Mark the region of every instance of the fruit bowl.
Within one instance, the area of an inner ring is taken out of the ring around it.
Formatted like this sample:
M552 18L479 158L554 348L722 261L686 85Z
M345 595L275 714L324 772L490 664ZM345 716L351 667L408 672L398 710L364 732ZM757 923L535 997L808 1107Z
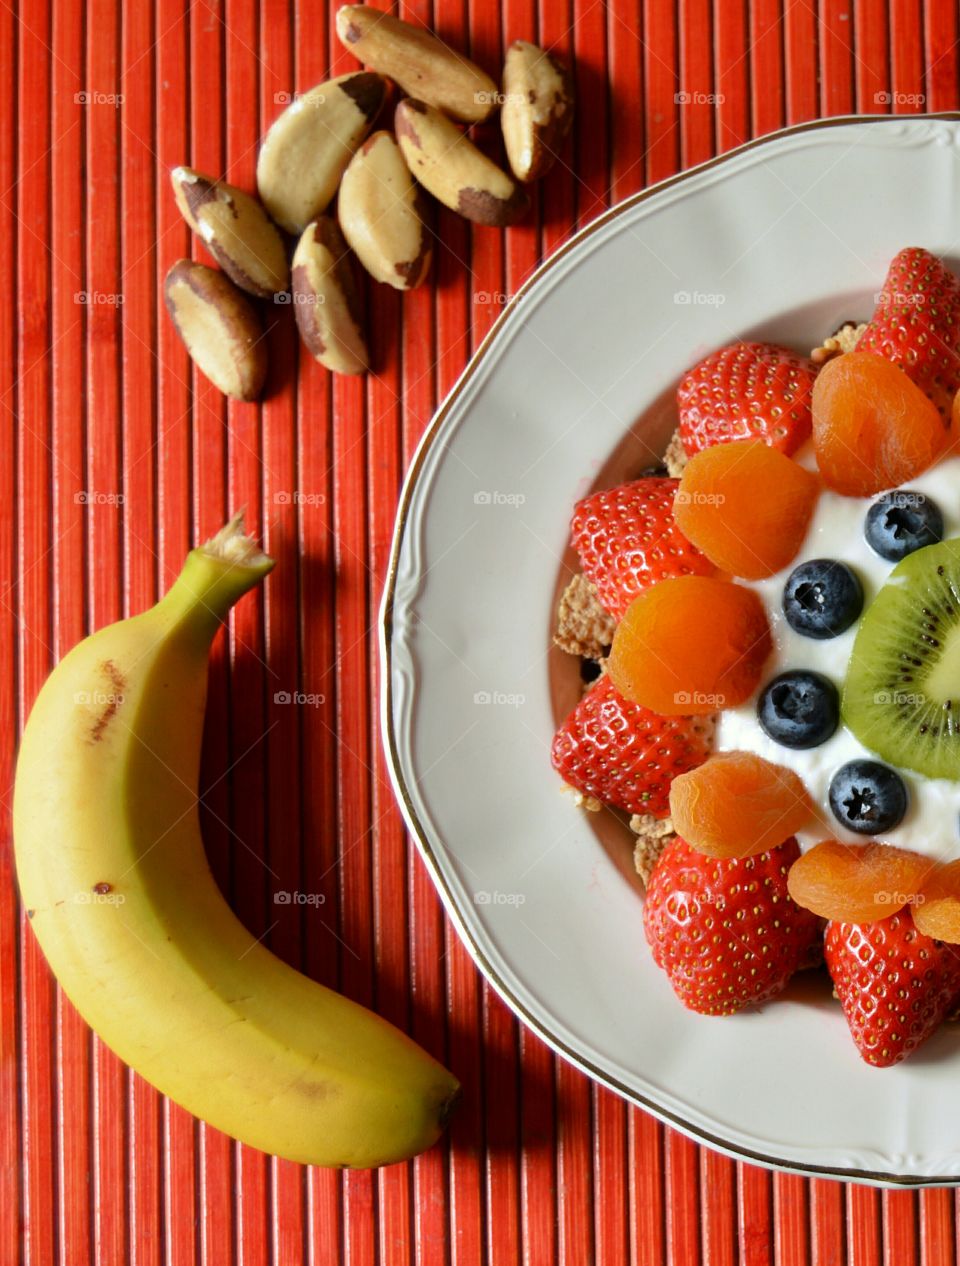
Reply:
M673 392L681 373L710 350L738 338L760 338L806 351L847 319L868 315L890 258L906 243L949 254L955 236L951 200L960 130L955 117L831 120L778 133L638 195L597 220L542 266L511 302L440 410L417 453L403 497L382 616L384 738L396 788L411 830L456 924L481 968L517 1014L557 1050L596 1079L691 1135L736 1156L765 1165L879 1183L915 1184L960 1182L960 1158L952 1144L960 1124L960 1026L946 1026L910 1061L882 1072L860 1063L823 978L799 976L776 1003L725 1019L698 1016L682 1009L646 949L629 832L611 815L583 815L563 793L548 759L553 731L580 691L576 661L549 646L556 598L571 572L567 548L570 507L591 488L611 485L659 457L674 427Z

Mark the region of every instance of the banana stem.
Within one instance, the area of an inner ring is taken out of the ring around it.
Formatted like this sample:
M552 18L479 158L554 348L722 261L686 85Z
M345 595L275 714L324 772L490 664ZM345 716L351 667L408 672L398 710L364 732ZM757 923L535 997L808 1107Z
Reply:
M211 637L232 606L273 568L274 561L260 550L255 541L243 532L244 514L241 510L212 538L188 554L181 572L161 602L175 618L197 626L198 632Z

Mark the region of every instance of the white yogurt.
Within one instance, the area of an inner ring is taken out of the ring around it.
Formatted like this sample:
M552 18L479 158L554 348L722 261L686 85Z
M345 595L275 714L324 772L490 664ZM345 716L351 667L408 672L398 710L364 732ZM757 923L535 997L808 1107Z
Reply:
M803 561L818 558L839 559L853 568L864 586L865 610L896 565L877 556L866 543L863 530L869 499L849 498L823 489L800 552L786 569L763 581L745 582L759 594L768 613L774 649L765 667L762 685L782 671L808 669L822 673L841 689L859 621L839 637L820 641L798 635L785 621L780 603L788 574ZM816 748L797 751L778 745L762 731L756 717L756 696L743 705L720 714L716 746L721 750L748 750L794 770L803 780L819 810L821 820L815 828L797 835L802 848L827 837L865 842L868 838L845 831L829 809L828 788L833 775L846 761L873 755L842 723L833 737ZM909 809L900 827L883 835L883 840L940 859L960 858L960 781L933 779L901 768L909 793ZM944 514L944 537L960 536L960 457L952 457L903 487L930 495ZM805 465L813 465L809 445L797 458Z

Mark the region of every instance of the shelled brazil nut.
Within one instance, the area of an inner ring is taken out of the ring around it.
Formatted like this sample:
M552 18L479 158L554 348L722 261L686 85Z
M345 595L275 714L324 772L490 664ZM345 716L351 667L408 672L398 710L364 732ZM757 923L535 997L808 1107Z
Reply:
M498 102L497 84L482 69L449 47L428 30L410 24L366 5L346 5L337 10L336 29L343 46L367 66L393 80L407 94L425 101L454 118L466 123L480 122L490 116Z
M354 156L342 178L337 207L340 226L348 243L366 270L377 280L400 290L413 289L423 281L429 268L432 254L432 241L426 222L427 208L421 190L414 180L393 135L386 131L378 131L368 138Z
M498 227L515 223L527 209L528 199L525 190L480 151L449 118L421 100L406 98L398 104L395 116L395 130L402 153L416 179L443 204L474 222Z
M262 144L257 165L257 185L261 199L274 220L291 234L300 234L309 222L326 209L336 192L343 171L369 131L382 106L387 82L377 73L358 71L323 82L295 99L272 124Z
M334 219L323 216L309 224L300 238L293 257L292 284L295 317L304 344L317 361L333 372L348 374L362 373L368 368L369 360L363 329L362 300L349 249Z
M504 67L501 123L507 155L513 174L524 183L541 178L555 162L558 149L569 131L572 122L574 97L572 79L566 67L550 53L526 41L517 40L508 49Z
M204 242L217 262L238 286L257 297L269 297L286 289L289 283L289 269L284 241L259 201L236 187L214 179L186 166L176 166L171 173L171 181L178 208L189 226Z
M204 242L224 273L181 259L169 271L165 285L166 305L195 364L224 392L240 400L256 400L267 376L261 316L240 290L263 300L290 290L301 338L317 361L335 373L358 374L369 366L357 260L376 281L402 291L420 286L431 266L432 240L427 193L464 218L481 225L503 227L517 222L530 205L525 184L545 175L571 125L573 102L572 76L552 54L522 40L508 48L501 93L491 76L429 31L364 5L344 5L336 15L339 40L366 68L332 78L297 96L273 123L262 142L256 173L258 197L182 164L171 171L176 204L188 225ZM501 123L510 170L502 169L469 138L462 126L487 120L502 103ZM405 94L395 109L394 128L370 134L390 89L389 79ZM298 239L291 273L282 229ZM337 196L336 213L327 210Z
M253 304L222 272L182 258L168 270L164 286L165 303L172 320L193 361L218 389L242 401L253 401L261 394L266 377L267 361L261 320Z

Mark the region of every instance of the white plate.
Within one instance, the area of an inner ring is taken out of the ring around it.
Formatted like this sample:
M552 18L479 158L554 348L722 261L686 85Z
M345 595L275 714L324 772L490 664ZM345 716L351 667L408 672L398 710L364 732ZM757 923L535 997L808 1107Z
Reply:
M609 816L598 831L559 791L548 753L556 722L577 696L575 661L549 649L556 594L566 575L568 522L573 503L596 483L614 483L660 452L673 427L672 388L682 371L709 350L737 337L756 336L808 349L846 318L868 315L890 258L906 244L960 256L960 116L906 120L834 120L781 132L633 197L581 232L540 268L512 301L438 413L417 454L402 500L382 619L384 739L404 813L453 918L483 971L519 1016L567 1058L604 1084L700 1140L760 1164L871 1181L911 1184L960 1181L960 1026L947 1027L914 1057L894 1070L874 1070L861 1063L822 978L794 984L787 996L755 1012L719 1020L684 1011L646 949L627 832Z

